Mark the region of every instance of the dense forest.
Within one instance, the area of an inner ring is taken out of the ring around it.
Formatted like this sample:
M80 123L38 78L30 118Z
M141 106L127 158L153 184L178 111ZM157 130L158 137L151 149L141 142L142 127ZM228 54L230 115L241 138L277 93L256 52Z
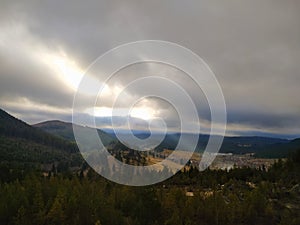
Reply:
M230 225L234 224L253 225L265 224L296 225L300 224L300 151L299 151L287 160L280 160L267 171L265 168L258 169L238 168L227 171L218 171L208 170L201 172L194 168L183 170L165 182L145 187L131 187L115 184L99 176L85 165L79 173L72 173L67 169L58 173L55 169L47 175L36 169L23 167L6 168L2 165L0 177L1 181L0 188L0 224L18 224L22 225L31 224L45 225L64 224L87 224L118 225L123 224L134 225L152 225L156 224L185 225L199 224L208 225Z
M22 164L28 166L40 168L40 164L50 164L57 163L66 164L71 167L74 166L80 166L82 163L82 158L78 151L76 143L69 141L58 136L52 135L40 129L31 126L0 109L0 158L1 166L14 163L19 166Z
M275 224L282 225L300 225L300 151L294 153L287 159L278 160L271 168L267 169L263 167L258 169L244 168L235 168L228 171L220 170L207 170L200 172L190 165L171 178L159 184L143 187L132 187L115 184L98 175L84 162L73 140L65 137L72 137L72 125L59 122L48 123L33 127L0 110L0 225L54 225L58 224L69 225L98 224L107 225L153 225L157 224L168 225L200 225L253 225ZM111 154L121 161L130 164L131 158L142 164L143 157L127 149L120 142L112 142L110 146ZM274 155L273 151L284 152L285 149L294 149L299 146L299 140L274 144L272 139L264 139L250 138L251 143L257 146L264 142L269 142L268 146L274 146L265 153ZM249 143L249 138L228 138L233 140L232 145ZM106 133L100 132L107 142L112 141ZM158 171L150 174L156 176Z

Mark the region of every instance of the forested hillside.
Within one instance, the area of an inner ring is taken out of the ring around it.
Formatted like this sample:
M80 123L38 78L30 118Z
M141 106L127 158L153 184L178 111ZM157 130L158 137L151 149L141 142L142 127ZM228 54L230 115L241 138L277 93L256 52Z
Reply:
M77 147L75 143L71 143L61 138L56 137L45 132L39 129L35 128L16 118L10 115L4 111L0 109L0 135L10 137L18 138L22 138L28 140L48 146L57 148L70 153L75 152L77 151Z
M246 137L241 136L239 137L224 137L222 145L219 152L222 153L228 153L239 154L254 153L256 157L273 158L286 158L290 154L296 150L298 146L297 139L292 141L285 139L265 137L253 136ZM159 151L161 151L166 148L169 149L174 149L176 146L180 137L180 133L175 133L173 134L167 134L166 136L160 145L155 148ZM210 135L201 135L200 133L198 143L196 147L196 152L203 152L207 144Z
M39 172L27 172L26 177L16 175L14 180L2 180L0 187L0 224L27 225L38 225L42 224L49 225L57 224L83 225L87 224L118 225L152 225L156 224L169 225L292 225L300 225L300 152L285 162L279 161L269 171L246 168L229 170L229 172L208 170L201 172L193 168L180 172L165 182L146 187L131 187L114 184L101 177L88 168L86 176L81 173L77 175L68 173L67 171L50 175L46 177L42 177Z
M53 120L55 121L47 121L33 125L33 127L35 127L43 130L51 134L55 135L73 142L75 142L75 138L73 132L73 127L72 123L62 122L64 121ZM97 129L99 137L100 137L103 144L105 146L109 144L113 141L116 141L116 139L110 135L103 131L99 129ZM83 134L86 130L90 130L92 128L75 125L77 128L83 130ZM87 143L91 143L92 141L90 137L86 135L85 139Z
M63 139L59 137L54 136L39 129L32 127L20 120L15 118L4 111L0 109L0 153L1 165L9 166L12 163L25 164L35 166L39 166L43 164L56 163L66 163L72 165L82 165L82 159L79 153L76 144Z

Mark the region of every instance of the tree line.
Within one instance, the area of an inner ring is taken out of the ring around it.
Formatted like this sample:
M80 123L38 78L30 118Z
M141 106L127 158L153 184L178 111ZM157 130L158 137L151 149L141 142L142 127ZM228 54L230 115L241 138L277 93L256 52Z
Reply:
M1 169L0 198L0 224L12 224L19 225L34 224L43 225L68 224L73 225L87 224L118 225L122 224L135 225L153 225L158 224L169 225L224 225L239 224L243 225L266 224L292 225L300 224L299 206L300 200L299 174L300 168L300 150L294 156L285 161L280 160L269 169L236 168L229 171L216 170L208 170L201 172L194 168L187 169L179 172L173 177L159 184L143 187L131 187L119 185L111 182L98 175L85 165L84 170L75 174L68 171L54 172L42 177L41 172L36 168L16 167L7 172L15 171L14 178L5 177Z

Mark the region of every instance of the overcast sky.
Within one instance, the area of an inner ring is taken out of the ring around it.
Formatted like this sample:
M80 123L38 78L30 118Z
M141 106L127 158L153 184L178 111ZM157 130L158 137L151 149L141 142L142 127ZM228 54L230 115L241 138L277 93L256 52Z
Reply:
M260 135L290 137L300 137L300 96L300 0L233 0L147 1L98 1L81 1L77 0L63 1L48 1L26 0L18 1L2 0L0 4L0 107L31 124L47 120L57 119L71 122L71 112L74 93L83 72L96 58L112 48L124 43L147 39L163 40L177 43L192 50L204 59L215 74L223 90L228 112L228 135ZM133 114L137 117L142 114L146 117L163 116L174 129L178 126L176 111L169 105L153 98L140 102ZM124 81L117 78L108 85L107 101L99 110L100 121L106 126L106 117L110 115L109 108L112 100L122 86ZM207 110L199 110L200 118L204 125L209 119ZM131 90L128 95L139 95L139 89ZM140 70L131 69L130 73L138 77ZM190 90L194 90L191 83ZM185 86L189 88L189 82Z

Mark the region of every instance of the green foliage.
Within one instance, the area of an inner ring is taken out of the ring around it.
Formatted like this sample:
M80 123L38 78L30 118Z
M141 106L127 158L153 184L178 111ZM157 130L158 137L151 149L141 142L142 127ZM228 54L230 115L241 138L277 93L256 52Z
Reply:
M229 171L207 170L200 172L194 168L178 173L173 177L162 183L146 187L130 187L118 185L108 181L98 175L82 162L76 153L69 149L65 141L32 128L0 110L0 224L11 225L42 225L65 224L79 225L83 224L120 225L153 225L157 224L188 225L266 225L296 225L300 224L300 150L286 160L279 160L268 171L264 169L238 168ZM40 166L49 163L50 167L49 176L43 176ZM80 173L71 173L69 167L80 164ZM135 159L140 157L133 152L129 151L128 155ZM186 196L187 192L192 192L194 196ZM158 176L155 171L148 176ZM121 153L118 157L123 160Z
M77 147L75 144L58 137L53 136L39 129L33 127L13 117L0 109L0 181L6 181L15 180L16 177L22 177L30 167L30 170L38 169L42 166L47 166L54 163L58 165L58 171L66 171L68 168L81 165L83 161L81 156L78 151Z
M124 224L145 225L149 224L221 225L239 224L243 225L286 224L299 224L300 218L299 212L300 198L300 180L298 154L286 161L280 161L268 171L245 168L241 169L234 169L228 172L207 170L202 172L196 170L181 172L163 183L146 187L131 187L118 185L110 182L92 172L88 176L80 178L79 175L72 175L66 179L60 172L54 177L49 178L40 176L38 172L29 173L25 176L13 181L0 183L0 224L88 224L117 225ZM187 191L195 193L193 197L186 196Z
M0 136L10 137L15 138L26 140L39 144L43 145L64 151L70 153L78 152L76 144L70 142L58 137L49 134L45 132L40 129L32 127L24 122L15 118L4 111L0 109Z
M73 127L72 123L70 123L54 120L56 121L48 121L34 125L32 126L38 128L40 128L39 129L56 136L67 140L75 143L75 139L73 131ZM88 133L93 132L92 128L76 125L76 129L81 131L82 132L81 143L85 145L89 145L90 149L94 149L98 146L94 144L93 137ZM103 131L99 129L97 131L100 138L104 146L108 146L111 142L116 141L116 138L115 138Z

